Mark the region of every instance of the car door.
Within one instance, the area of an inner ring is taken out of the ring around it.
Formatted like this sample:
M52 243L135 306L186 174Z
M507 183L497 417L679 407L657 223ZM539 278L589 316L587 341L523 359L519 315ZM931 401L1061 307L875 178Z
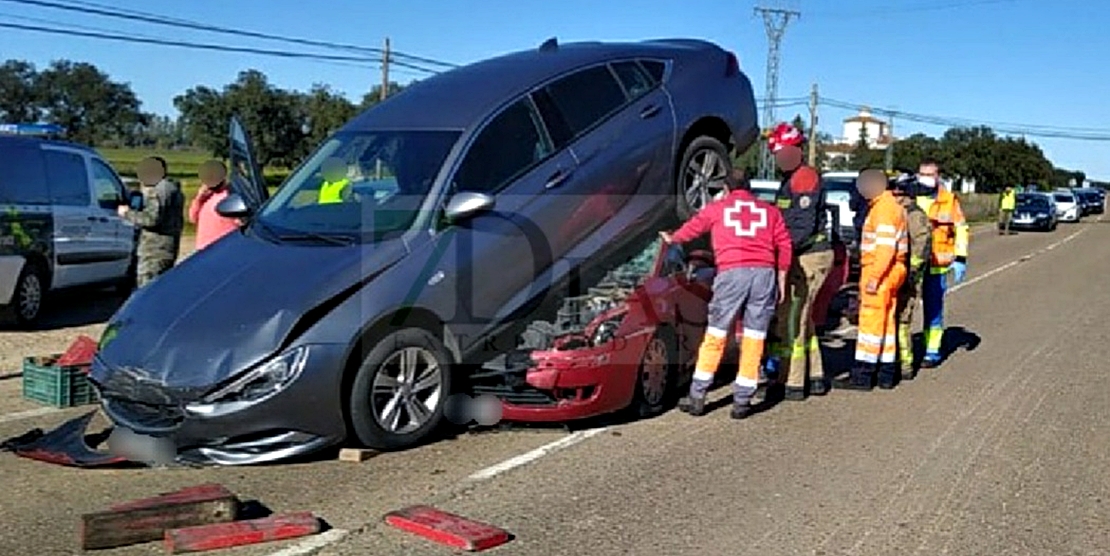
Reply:
M131 264L137 241L138 230L134 225L119 216L117 210L118 206L128 204L129 198L126 188L114 170L104 160L91 155L88 159L92 182L95 202L101 213L107 220L104 253L111 263L112 278L124 278Z
M229 172L228 183L231 191L241 196L248 207L252 212L256 213L269 197L269 192L257 162L249 135L237 117L231 117L229 128Z
M55 264L54 287L66 287L93 283L108 277L99 251L106 241L107 218L97 209L93 209L93 200L85 154L79 150L52 145L44 145L42 149L55 224L54 228Z
M549 190L565 176L575 173L575 159L566 149L557 150L546 132L537 109L529 96L510 104L490 119L473 138L449 180L451 193L475 192L493 195L496 203L493 210L447 229L451 244L445 251L450 263L443 266L454 284L459 305L453 323L464 344L481 338L502 323L505 316L546 289L540 278L560 255L553 247L550 232L559 226L559 211L550 210Z

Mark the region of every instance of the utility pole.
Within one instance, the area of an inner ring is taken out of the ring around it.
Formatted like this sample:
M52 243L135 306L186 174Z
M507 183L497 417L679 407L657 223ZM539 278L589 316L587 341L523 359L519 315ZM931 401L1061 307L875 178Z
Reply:
M887 133L889 140L885 152L885 169L889 172L893 170L893 152L895 143L894 136L894 113L890 113L888 124Z
M380 93L380 101L383 101L387 98L389 90L389 69L391 54L390 38L386 37L384 43L381 66L382 72L382 83Z
M773 126L775 121L775 104L777 100L781 42L788 24L792 18L801 16L800 12L778 8L758 7L754 11L763 18L768 39L768 57L767 62L765 102L762 121L764 126ZM761 155L760 174L762 179L771 179L774 166L773 156L765 141L761 145Z
M808 166L816 168L817 149L818 103L818 85L815 83L812 88L810 98L810 106L809 141Z

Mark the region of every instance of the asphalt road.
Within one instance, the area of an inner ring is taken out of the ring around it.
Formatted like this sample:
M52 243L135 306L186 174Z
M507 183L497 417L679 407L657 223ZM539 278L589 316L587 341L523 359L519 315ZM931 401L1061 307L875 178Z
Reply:
M1110 495L1110 392L1102 364L1110 354L1104 323L1110 315L1110 298L1101 282L1110 272L1110 222L1062 226L1056 233L999 237L984 231L974 238L969 280L949 296L948 321L960 346L943 367L889 392L835 392L827 398L780 405L745 422L731 422L725 409L697 419L673 411L653 420L572 433L557 429L467 435L405 453L383 455L360 464L329 461L255 468L111 471L73 470L0 455L0 519L0 554L74 554L80 513L100 510L112 503L214 480L276 511L313 510L337 529L320 538L229 551L225 554L434 555L451 551L380 524L383 513L410 504L429 504L509 529L517 538L491 553L541 556L594 554L973 555L1106 555L1110 537L1106 524ZM58 424L81 410L42 414L19 401L18 381L0 381L0 438ZM103 552L106 556L160 554L161 546L154 544Z

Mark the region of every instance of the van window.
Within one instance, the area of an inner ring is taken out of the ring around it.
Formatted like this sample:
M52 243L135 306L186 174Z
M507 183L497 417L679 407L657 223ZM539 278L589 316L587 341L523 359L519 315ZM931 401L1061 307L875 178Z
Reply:
M84 157L74 153L50 150L44 150L43 155L47 172L47 178L50 185L50 196L52 204L66 206L89 206L91 201L87 171Z
M553 83L545 88L564 117L575 137L584 132L622 107L627 100L623 90L607 66L603 65L576 72Z
M454 184L457 191L492 193L501 189L514 179L551 154L552 149L541 133L539 118L526 98L517 102L497 115L479 134L470 147L455 176Z
M124 201L124 187L115 172L103 162L96 159L92 159L93 186L98 204L104 208L114 208Z
M0 204L39 205L48 205L50 201L49 192L47 188L44 166L42 162L41 151L37 145L9 146L0 148Z
M619 62L613 64L613 69L624 86L627 91L630 98L635 99L647 93L653 88L655 84L650 76L644 72L636 62Z

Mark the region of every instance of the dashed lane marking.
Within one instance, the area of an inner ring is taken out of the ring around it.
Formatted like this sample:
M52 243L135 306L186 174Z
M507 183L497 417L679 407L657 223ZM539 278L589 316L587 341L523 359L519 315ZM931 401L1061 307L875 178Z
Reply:
M472 482L486 480L518 467L526 465L553 453L570 447L609 430L609 426L576 432L523 454L513 457L504 461L471 474L467 480Z

